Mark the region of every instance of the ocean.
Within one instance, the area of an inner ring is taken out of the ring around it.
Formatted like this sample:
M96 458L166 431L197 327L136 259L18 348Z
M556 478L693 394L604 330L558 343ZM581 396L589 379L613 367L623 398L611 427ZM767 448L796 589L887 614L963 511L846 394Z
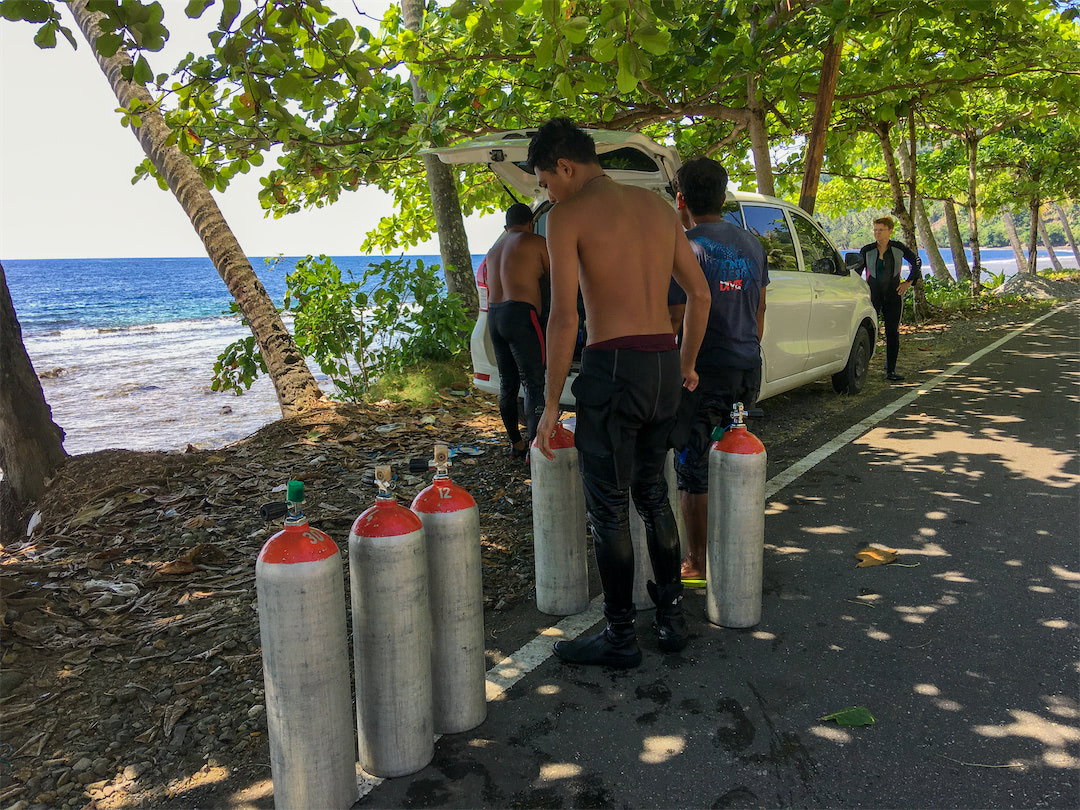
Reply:
M57 424L66 431L65 447L71 455L105 449L162 450L219 446L242 439L281 415L270 379L261 377L244 396L211 391L213 361L228 344L251 333L235 316L226 315L231 297L207 257L191 258L44 260L9 260L2 262L24 340ZM260 258L251 261L274 303L282 304L286 274L294 268L296 256L268 268ZM1010 249L983 249L984 272L1013 274L1016 266ZM369 265L387 257L334 257L337 265L358 280ZM1070 252L1057 251L1065 266L1076 266ZM330 388L329 381L313 366L316 378L325 391ZM407 256L437 265L439 256ZM1039 268L1046 269L1049 260L1040 254ZM474 268L483 256L474 255Z
M226 314L232 298L208 257L191 258L42 260L5 260L3 265L24 341L56 423L66 431L64 446L71 455L105 449L160 450L215 447L239 440L281 415L270 378L261 376L243 396L211 390L214 361L227 345L251 334L237 316ZM272 269L261 258L251 262L275 304L282 305L286 278L298 257L285 257ZM369 265L389 257L332 257L344 273L361 280ZM311 369L325 392L332 386L313 363ZM406 258L441 265L440 256L420 255Z

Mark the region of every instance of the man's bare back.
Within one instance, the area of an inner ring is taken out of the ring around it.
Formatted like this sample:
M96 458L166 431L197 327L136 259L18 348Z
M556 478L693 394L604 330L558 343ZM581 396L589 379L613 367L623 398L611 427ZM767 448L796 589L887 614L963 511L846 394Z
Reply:
M657 194L647 190L619 184L602 175L586 183L580 191L553 209L551 220L562 244L571 238L575 241L580 268L579 283L584 302L590 344L626 336L660 334L672 331L665 297L676 262L677 240L685 241L675 213ZM697 266L687 244L683 260Z
M542 309L541 281L548 272L549 266L546 242L544 238L529 231L510 227L486 255L488 297L489 305L506 301L521 301L533 305L539 313Z

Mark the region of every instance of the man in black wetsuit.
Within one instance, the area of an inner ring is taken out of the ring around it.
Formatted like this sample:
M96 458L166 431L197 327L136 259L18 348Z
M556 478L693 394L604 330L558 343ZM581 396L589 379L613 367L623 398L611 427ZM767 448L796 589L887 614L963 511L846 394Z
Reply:
M895 371L899 348L899 326L902 310L902 298L907 289L921 277L921 258L903 243L890 239L896 224L891 217L884 216L874 220L873 229L875 241L863 247L860 252L860 263L856 267L856 273L866 271L872 302L880 317L884 319L886 342L886 380L899 381L905 379ZM911 268L907 281L901 281L900 276L903 260L907 260Z
M598 568L603 585L606 628L594 636L557 642L555 653L567 663L633 667L642 661L634 627L634 554L628 523L629 494L644 522L655 581L649 588L657 607L654 623L662 651L678 651L687 644L687 627L681 611L682 592L678 532L667 495L664 467L682 386L692 390L698 382L694 366L708 314L709 291L674 211L657 193L616 183L603 173L592 138L563 117L545 123L531 139L527 165L555 204L548 215L547 230L551 269L551 305L547 333L549 350L546 403L536 436L536 449L552 460L550 438L559 419L561 391L568 373L578 333L577 297L580 284L590 343L583 351L581 373L573 386L578 405L575 435ZM687 293L682 350L677 349L667 307L667 291L672 274Z
M542 304L542 284L546 283L549 265L545 238L534 234L532 212L528 205L516 203L507 210L505 232L485 256L489 305L487 322L500 377L499 410L511 444L512 458L524 459L536 432L536 427L544 406L545 339L539 316ZM520 433L517 403L519 387L523 384L525 391L526 439Z

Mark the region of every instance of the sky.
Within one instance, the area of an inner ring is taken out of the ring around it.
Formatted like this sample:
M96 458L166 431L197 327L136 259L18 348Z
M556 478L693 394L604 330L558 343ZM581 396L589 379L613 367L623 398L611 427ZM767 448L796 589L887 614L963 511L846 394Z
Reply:
M132 131L120 125L116 98L65 8L66 21L80 46L75 52L61 36L55 49L43 51L32 44L36 26L0 20L0 259L202 256L206 251L176 199L150 179L132 186L131 179L144 154ZM239 175L224 194L214 192L217 202L248 256L327 254L333 256L359 255L365 235L393 207L390 196L369 187L343 194L338 202L327 208L302 212L279 219L266 218L257 200L258 174ZM146 55L155 73L170 72L188 51L207 52L201 44L212 23L187 20L184 10L188 0L161 0L171 37L164 51ZM484 253L502 230L500 216L468 217L466 227L472 253ZM383 0L330 0L329 6L356 21L354 6L378 19L389 4ZM431 240L407 251L413 254L438 254L437 241ZM217 18L212 9L205 14L208 20ZM261 169L273 166L268 159Z

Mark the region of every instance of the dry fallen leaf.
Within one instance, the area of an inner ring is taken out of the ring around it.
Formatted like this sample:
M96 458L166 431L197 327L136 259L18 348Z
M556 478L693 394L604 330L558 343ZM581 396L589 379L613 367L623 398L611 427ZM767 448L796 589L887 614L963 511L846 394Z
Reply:
M897 550L869 546L856 552L855 556L859 561L855 567L868 567L886 564L893 562L897 559Z

